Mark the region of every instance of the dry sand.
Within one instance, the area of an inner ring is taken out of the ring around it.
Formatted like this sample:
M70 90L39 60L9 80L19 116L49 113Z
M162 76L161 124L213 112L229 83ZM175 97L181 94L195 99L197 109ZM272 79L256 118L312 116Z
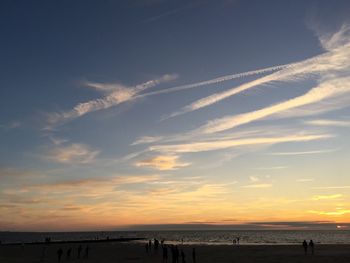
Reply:
M287 263L310 262L321 263L325 262L334 263L339 262L350 263L350 245L316 245L315 251L315 255L305 255L302 246L292 245L269 245L265 246L261 245L252 246L244 245L237 246L219 245L212 246L204 245L184 245L178 247L185 252L186 258L186 263L192 263L192 248L195 248L197 257L196 263L211 263L215 262L230 263L241 263L252 262L257 263L261 262L272 263L280 262ZM94 243L89 244L90 250L88 259L77 259L77 250L78 244L65 244L61 245L55 244L46 245L46 253L44 261L40 261L44 245L27 245L23 248L20 246L0 246L0 263L24 262L28 263L41 262L58 262L57 257L57 250L61 247L64 252L61 262L76 262L97 263L111 262L115 263L134 262L149 262L162 263L162 252L160 248L157 254L147 255L144 244L126 243ZM72 257L70 261L66 260L66 251L70 246L72 249ZM170 250L168 252L168 263L172 263ZM82 244L84 253L86 244ZM179 263L182 262L180 256Z

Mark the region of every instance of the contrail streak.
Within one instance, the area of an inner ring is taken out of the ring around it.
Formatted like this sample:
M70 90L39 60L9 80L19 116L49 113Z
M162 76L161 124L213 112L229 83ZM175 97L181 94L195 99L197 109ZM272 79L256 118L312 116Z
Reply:
M297 63L289 63L291 64L286 64L274 66L266 68L250 71L234 74L223 76L209 80L204 81L190 84L173 87L167 89L156 91L145 93L134 97L137 98L154 95L173 92L185 90L212 84L216 84L222 82L230 80L249 76L254 75L266 73L268 72L280 70L289 67L290 67Z
M339 31L330 37L326 38L321 38L321 42L322 46L326 52L321 54L292 64L281 65L285 67L268 75L252 81L245 83L222 92L216 93L195 101L175 112L163 118L166 119L206 107L221 101L222 100L257 86L275 81L287 81L296 80L299 78L304 78L313 75L319 75L322 73L335 73L346 70L349 66L350 38L350 26L347 25L342 27Z

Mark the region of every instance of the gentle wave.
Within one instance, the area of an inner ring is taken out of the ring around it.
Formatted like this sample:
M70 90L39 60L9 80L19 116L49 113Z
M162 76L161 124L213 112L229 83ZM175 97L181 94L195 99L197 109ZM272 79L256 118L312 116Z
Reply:
M88 240L112 238L136 238L156 239L160 240L164 239L166 243L202 244L214 245L229 244L233 244L234 240L239 237L240 244L245 245L251 244L255 245L270 244L300 244L304 239L308 240L313 239L315 243L328 244L350 244L350 231L344 230L324 230L320 231L312 230L307 231L277 230L242 230L236 231L230 230L192 231L188 230L186 231L114 231L92 232L0 232L0 241L3 243L14 243L43 242L46 237L50 237L52 241Z

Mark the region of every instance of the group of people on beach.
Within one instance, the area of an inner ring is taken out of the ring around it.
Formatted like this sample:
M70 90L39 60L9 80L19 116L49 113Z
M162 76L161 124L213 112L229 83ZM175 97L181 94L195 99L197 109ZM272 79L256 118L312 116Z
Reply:
M170 244L172 245L168 245L164 243L164 239L160 242L156 239L154 239L153 246L153 254L158 254L159 245L159 243L162 250L162 263L168 263L168 250L170 251L171 257L171 263L179 263L179 259L181 258L181 263L186 263L186 255L183 249L179 248L177 245ZM152 254L152 240L150 240L145 244L146 252L148 255ZM196 251L194 247L192 250L192 263L196 263Z
M237 245L235 244L239 245L240 241L240 237L237 237L233 239L233 245Z
M302 244L302 247L303 245L305 255L307 255L308 250L308 246L310 248L312 256L313 254L314 256L314 248L315 246L313 240L311 240L310 239L309 244L305 239Z
M83 248L80 244L79 247L77 249L77 259L80 259L81 257L87 259L89 255L90 247L88 245L85 247L85 251L83 256L82 257L82 252ZM58 262L60 262L62 258L64 252L62 248L59 248L57 251ZM66 254L66 260L70 260L71 259L72 249L71 247L67 249Z

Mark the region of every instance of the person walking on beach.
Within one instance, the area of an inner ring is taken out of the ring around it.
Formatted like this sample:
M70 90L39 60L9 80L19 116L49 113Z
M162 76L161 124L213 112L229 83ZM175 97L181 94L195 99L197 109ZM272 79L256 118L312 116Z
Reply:
M304 240L302 244L302 247L303 245L305 255L307 255L307 253L308 245L306 240Z
M167 263L168 256L168 252L167 245L163 245L162 249L163 251L163 261L161 262L166 263Z
M149 254L149 250L148 241L145 245L145 249L147 254Z
M178 246L175 246L175 263L179 263L179 257L180 253L179 252Z
M62 248L60 248L57 250L58 262L62 261L61 260L61 259L63 252Z
M66 256L66 260L70 260L71 258L71 254L72 248L69 248L67 251Z
M154 239L154 253L157 254L158 252L159 243L158 239Z
M90 249L88 245L87 246L85 249L85 251L84 258L88 258L89 254L89 251Z
M152 252L152 242L150 239L148 242L149 250L150 255Z
M44 262L45 261L46 249L46 245L45 245L42 250L41 259L40 257L40 262Z
M312 255L314 255L314 244L313 240L310 240L309 245L309 246L311 250Z
M174 245L170 245L170 246L171 255L172 261L170 262L175 263L175 250Z
M196 251L194 247L192 250L192 257L193 263L196 263Z
M186 263L185 256L185 254L183 250L181 248L181 255L182 263Z
M80 244L78 248L78 253L77 258L80 259L82 248L82 247Z

